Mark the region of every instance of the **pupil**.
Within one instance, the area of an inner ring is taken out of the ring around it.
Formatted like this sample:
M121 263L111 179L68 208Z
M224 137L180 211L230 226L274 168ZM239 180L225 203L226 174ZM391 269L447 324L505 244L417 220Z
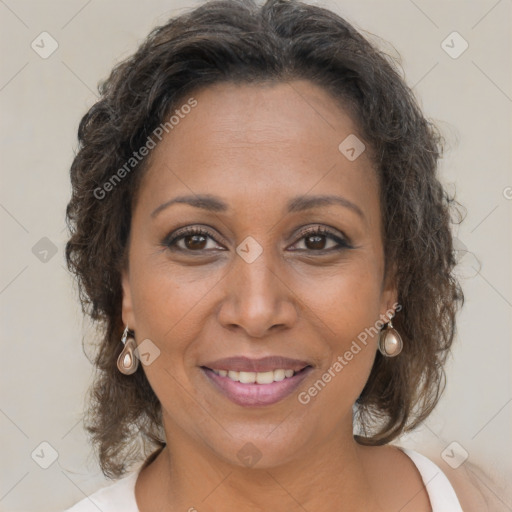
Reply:
M306 242L307 247L309 244L309 248L319 249L323 249L325 245L325 243L324 236L320 235L315 235L307 237ZM312 247L310 246L312 245L307 243L308 240L313 242Z
M187 248L192 249L202 249L204 248L205 236L201 235L192 235L188 237L187 238L187 243L186 241ZM198 239L202 239L202 241L198 241ZM188 241L192 240L192 242L191 243Z

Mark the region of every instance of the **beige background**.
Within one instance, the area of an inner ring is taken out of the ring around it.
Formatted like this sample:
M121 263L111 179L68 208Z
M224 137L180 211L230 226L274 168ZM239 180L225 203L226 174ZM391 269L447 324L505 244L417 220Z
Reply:
M79 119L94 102L97 82L107 76L113 64L133 52L151 28L195 3L154 0L147 2L104 0L31 1L4 0L0 2L2 55L0 84L1 128L1 165L0 224L2 247L0 266L1 361L0 428L2 439L0 462L0 510L60 511L106 483L99 472L80 422L84 394L90 381L91 367L82 350L81 337L86 330L71 281L65 268L63 250L66 239L64 214L70 191L68 172L75 147ZM467 301L459 320L459 331L448 369L448 388L435 414L416 435L403 438L402 443L428 454L439 454L454 440L469 453L469 460L491 471L512 475L512 433L511 338L512 325L511 238L512 229L511 120L511 0L482 0L469 2L412 0L390 1L324 1L323 5L337 10L357 26L390 42L401 55L405 78L416 92L427 115L439 123L450 145L442 166L442 179L469 211L465 221L455 231L462 250L460 270ZM48 31L60 46L51 56L44 60L30 46L42 31ZM464 53L454 60L442 49L441 42L455 30L470 44ZM59 458L45 470L35 462L49 461L53 448ZM476 257L483 264L478 274Z

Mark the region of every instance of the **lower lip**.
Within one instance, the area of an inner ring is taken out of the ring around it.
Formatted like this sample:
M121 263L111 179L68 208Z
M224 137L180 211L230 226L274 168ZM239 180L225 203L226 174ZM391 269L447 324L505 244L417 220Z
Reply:
M301 383L312 369L311 367L307 367L292 376L281 381L276 381L269 384L246 384L234 381L228 377L224 377L217 374L208 368L202 367L200 368L213 384L228 398L233 402L242 406L261 406L270 405L276 403L290 395Z

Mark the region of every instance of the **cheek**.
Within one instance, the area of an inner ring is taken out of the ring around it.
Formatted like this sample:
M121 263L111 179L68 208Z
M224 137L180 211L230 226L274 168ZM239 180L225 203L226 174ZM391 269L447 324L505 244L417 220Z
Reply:
M317 282L315 288L310 287L308 292L303 292L309 299L308 305L314 314L310 315L310 321L315 324L316 337L324 340L324 345L319 345L319 349L323 352L323 363L313 387L303 388L303 403L328 401L343 406L340 410L348 410L358 397L367 380L374 361L380 324L376 325L380 311L380 278L377 267L370 264L361 258L357 264L353 262L344 269L340 269L322 283Z
M304 301L323 322L325 331L331 334L334 341L334 345L339 344L343 349L343 343L359 334L364 329L379 319L381 296L380 289L381 277L378 266L373 259L358 254L342 265L337 267L327 274L324 272L321 278L314 276L310 279L301 279L302 283L298 281Z
M132 269L132 301L138 329L138 339L150 338L172 361L183 360L178 354L184 351L197 338L201 328L201 320L209 313L204 309L208 304L209 294L213 292L220 278L219 272L210 270L209 272L200 266L187 268L186 272L182 267L169 263L161 254L149 256L134 254Z
M194 359L191 347L195 347L195 342L199 337L201 329L199 317L205 315L203 304L210 288L215 285L216 280L210 276L206 279L191 280L188 273L188 279L183 279L186 274L169 264L162 265L163 257L134 256L132 268L132 297L134 313L137 325L137 342L148 338L157 346L160 352L158 357L149 365L145 365L143 369L149 382L165 409L174 411L173 416L180 417L180 411L191 411L190 393L184 393L183 389L191 389L191 381L195 377L191 372Z

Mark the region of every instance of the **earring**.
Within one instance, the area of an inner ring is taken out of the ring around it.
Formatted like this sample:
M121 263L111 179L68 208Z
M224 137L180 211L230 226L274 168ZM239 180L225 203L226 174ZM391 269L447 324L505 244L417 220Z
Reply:
M397 330L393 328L392 323L390 319L387 325L381 330L378 344L378 348L381 354L386 357L394 357L398 355L402 350L403 346L403 342L401 337Z
M128 326L126 326L122 336L121 340L124 345L124 347L118 358L117 362L117 366L120 372L126 375L133 374L137 369L139 365L139 360L135 355L135 351L137 347L135 340L129 332Z

